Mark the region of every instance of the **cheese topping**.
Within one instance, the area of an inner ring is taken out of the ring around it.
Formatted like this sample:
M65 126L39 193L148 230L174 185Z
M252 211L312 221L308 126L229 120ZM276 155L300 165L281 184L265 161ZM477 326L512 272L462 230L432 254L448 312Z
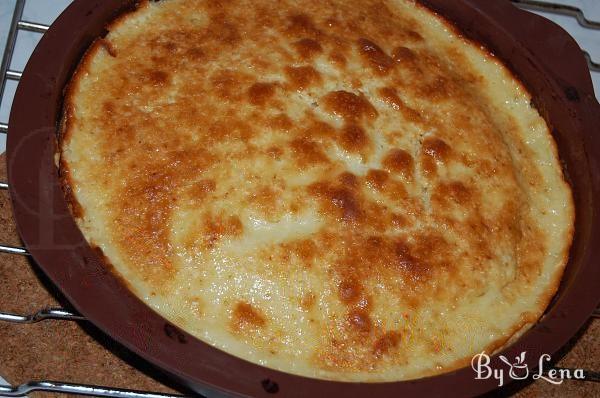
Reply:
M569 187L563 179L555 144L545 122L530 104L531 96L493 55L462 37L452 26L422 6L408 0L315 1L167 0L142 3L137 10L119 17L86 53L67 91L60 145L60 171L78 224L89 243L99 248L133 292L164 317L206 342L241 358L286 372L329 380L379 382L423 377L465 365L476 352L497 350L539 319L559 283L572 237L574 211Z

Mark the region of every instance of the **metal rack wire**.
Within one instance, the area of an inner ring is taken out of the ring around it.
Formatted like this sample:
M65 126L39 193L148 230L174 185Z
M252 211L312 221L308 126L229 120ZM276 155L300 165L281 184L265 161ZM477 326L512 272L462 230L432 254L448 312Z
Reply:
M102 397L131 398L168 398L183 397L183 395L176 395L89 385L51 381L33 381L16 386L0 385L0 396L17 397L24 396L29 393L39 391ZM49 25L23 20L23 16L26 0L17 0L15 6L0 69L0 102L3 97L6 86L8 80L19 81L22 75L21 71L11 70L10 67L15 48L18 31L26 31L40 33L44 33L49 29ZM521 8L533 11L540 11L565 15L575 18L582 27L588 29L600 30L600 21L589 20L581 9L568 5L531 0L510 0L516 5ZM17 314L0 311L0 321L18 324L29 324L50 319L68 321L87 321L84 317L71 311L61 308L46 308L31 314ZM0 244L0 253L15 255L29 256L27 248ZM600 63L594 61L588 52L583 51L591 71L600 73ZM600 376L597 372L587 371L588 376L587 380L600 381ZM0 122L0 134L8 134L8 124ZM5 182L0 182L0 190L8 190L10 186ZM600 318L600 308L594 311L591 317Z

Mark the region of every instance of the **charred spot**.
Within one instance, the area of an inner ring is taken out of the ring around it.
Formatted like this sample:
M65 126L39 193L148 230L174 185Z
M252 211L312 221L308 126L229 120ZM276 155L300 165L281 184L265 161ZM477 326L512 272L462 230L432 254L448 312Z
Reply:
M322 206L321 211L325 214L330 216L339 221L346 223L355 223L362 222L366 215L365 210L361 204L361 191L352 186L340 184L332 184L328 182L320 181L312 184L307 187L308 193L320 200Z
M275 129L286 131L290 130L294 125L293 121L285 114L280 114L270 119L269 123L269 127L271 127Z
M338 52L334 52L330 53L329 58L330 62L340 68L344 68L347 64L347 60L345 56L342 53Z
M395 242L394 248L394 252L396 260L396 265L400 268L406 271L411 272L417 270L419 267L419 262L417 258L412 254L410 248L406 242L400 240L400 241Z
M404 103L399 97L396 91L393 87L383 87L378 90L378 92L383 101L391 107L396 110L400 110Z
M389 151L385 156L382 162L383 167L390 172L394 173L398 173L402 175L405 179L412 179L413 171L413 159L411 155L405 150L396 148Z
M437 166L435 161L432 157L425 155L427 154L422 154L421 157L421 168L425 176L435 175L437 172Z
M297 36L301 36L315 38L319 37L321 35L321 31L317 29L312 20L308 15L302 13L289 16L288 21L289 19L288 31L292 34Z
M242 39L238 29L235 25L229 22L224 20L220 17L212 19L209 25L208 30L211 34L214 37L222 43L231 46L238 44Z
M211 179L203 179L193 184L190 188L188 192L193 198L200 199L205 198L209 194L216 190L216 182Z
M363 94L358 95L345 91L341 90L328 93L323 99L325 110L348 121L352 121L359 120L364 118L373 119L377 116L377 111Z
M406 36L410 39L415 42L419 42L424 40L421 34L418 32L414 30L407 30L406 32Z
M251 203L265 215L268 217L269 215L273 214L276 209L278 202L278 194L274 187L270 185L266 185L258 187L249 195L249 199Z
M297 160L303 165L312 164L325 163L328 159L324 152L321 149L319 144L305 137L301 137L293 140L290 145L291 145L292 151Z
M363 82L358 78L353 78L350 83L351 84L351 88L355 90L360 90L363 86Z
M304 38L295 42L292 44L295 49L301 58L306 60L310 59L319 54L323 52L323 49L320 43L314 40L308 38Z
M243 231L243 225L240 220L238 216L232 216L227 219L227 221L225 230L225 234L231 236L240 236Z
M441 139L434 137L429 137L424 140L422 145L423 153L428 156L433 158L438 161L442 161L443 162L448 160L451 152L451 148L446 142Z
M339 175L339 180L342 185L353 189L358 187L358 185L359 181L357 176L350 172L344 172Z
M384 239L379 236L372 235L374 236L369 236L366 241L366 245L369 251L370 250L377 250L382 249L385 247L385 243Z
M343 127L341 135L341 146L347 151L356 153L361 151L365 149L369 146L370 142L368 137L363 128L355 124L348 124Z
M348 321L351 327L355 330L361 333L369 333L372 328L372 323L369 314L363 310L357 309L349 312L348 317Z
M220 70L211 76L210 80L213 87L215 93L221 98L230 100L235 98L239 96L239 87L242 83L242 80L240 74L234 71L228 70Z
M161 86L168 82L169 78L169 74L167 72L160 70L153 70L148 73L146 77L148 82L153 85L156 86Z
M113 45L110 41L104 38L103 39L99 39L99 41L100 45L104 48L111 57L117 57L117 53L116 50Z
M338 287L338 295L341 301L347 304L353 304L357 302L360 298L362 293L362 286L356 279L350 278L351 279L346 279L341 282Z
M401 333L394 331L389 331L380 337L376 340L373 346L373 354L378 357L386 354L398 346L401 340Z
M315 293L309 292L303 295L300 303L302 308L303 309L307 311L311 309L314 306L316 299Z
M391 222L392 226L397 228L404 227L408 224L408 220L403 216L399 214L392 214L391 217Z
M393 51L392 56L395 62L402 63L411 63L415 61L416 61L417 57L414 51L406 47L401 46L396 48Z
M220 217L207 217L204 222L204 227L207 245L210 247L214 246L218 241L224 237L236 237L241 235L243 231L243 225L238 216L231 216L226 218Z
M378 190L382 190L389 178L389 174L385 171L381 170L372 169L368 171L366 178L368 184L372 188Z
M274 159L279 160L280 160L284 152L283 149L277 146L272 146L268 148L267 147L266 154L270 157Z
M200 59L205 57L205 51L200 47L192 47L188 49L187 49L185 53L185 55L192 59Z
M172 54L176 53L179 47L175 41L171 40L163 40L159 39L152 44L154 44L166 52Z
M240 139L244 142L247 142L255 133L255 131L251 125L245 121L232 116L228 118L218 119L205 126L207 130L206 138L207 142L215 142L230 138Z
M415 241L413 250L418 256L423 257L427 256L433 261L439 262L444 262L448 252L448 245L443 236L438 233L431 232L430 232L415 236Z
M305 132L307 136L326 137L331 137L335 136L336 132L335 128L329 124L325 122L317 120L313 120L315 121L311 121L310 125L306 128Z
M254 105L264 105L270 98L274 96L276 89L276 83L269 83L259 82L252 85L248 90L248 97L250 102Z
M394 67L394 60L381 49L378 45L367 39L361 38L358 40L359 50L361 55L366 64L378 74L386 74L390 69Z
M438 101L446 99L450 97L458 91L454 88L451 81L447 77L443 76L436 76L432 81L425 84L419 88L419 94L425 98L429 99L433 101Z
M421 158L422 168L425 174L435 174L437 171L437 166L436 162L445 162L449 160L451 154L451 150L450 146L440 139L435 137L430 137L425 139L422 145L422 153Z
M396 89L392 87L383 87L378 90L378 94L385 103L393 109L401 112L404 117L408 120L413 121L421 121L421 116L419 112L405 104L402 100L397 93Z
M317 250L317 245L311 240L307 239L296 243L295 251L299 258L303 261L305 265L309 265L313 261L316 256Z
M449 263L451 255L450 247L446 240L440 234L433 232L427 232L414 236L410 246L404 240L399 240L394 243L394 251L396 259L396 268L404 273L407 282L417 283L425 281L431 274L435 270L446 268L450 265Z
M470 197L470 191L463 183L459 182L453 182L448 185L448 191L449 195L455 202L460 203L465 203Z
M359 202L354 193L350 190L346 188L333 188L330 193L330 199L332 204L337 208L341 210L341 218L346 222L358 220L361 216L361 211L360 207Z
M320 73L311 66L307 66L293 67L289 66L285 68L285 72L289 81L290 81L292 87L297 90L303 90L314 84L320 84L322 80Z
M84 210L83 208L77 199L74 191L71 186L72 185L70 175L70 171L63 158L61 156L60 163L60 168L61 186L67 203L70 211L74 218L82 218L84 215Z
M439 184L436 188L435 194L437 198L443 202L447 202L449 200L455 203L464 205L468 203L471 196L470 190L461 182L455 181L454 182L446 183Z
M114 113L116 109L115 106L116 108L115 102L110 100L107 100L103 102L102 107L104 112L107 113Z
M237 330L244 330L260 328L264 327L267 322L266 318L261 311L244 301L239 301L236 305L233 311L232 327Z

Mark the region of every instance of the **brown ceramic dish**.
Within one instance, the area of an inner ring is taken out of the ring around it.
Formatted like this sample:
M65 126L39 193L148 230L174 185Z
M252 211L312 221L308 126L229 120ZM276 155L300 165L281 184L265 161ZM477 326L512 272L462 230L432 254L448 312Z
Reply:
M388 396L426 394L430 396L471 396L487 392L497 386L497 380L475 380L473 370L466 368L433 377L402 382L369 384L330 382L291 375L252 364L209 346L168 323L138 299L108 270L103 267L101 259L88 245L70 214L61 189L54 160L57 127L64 87L84 51L115 16L133 6L135 0L109 0L99 1L77 0L63 13L42 40L29 61L16 95L10 120L8 151L9 180L15 215L21 236L34 259L77 309L103 331L171 376L199 393L212 395L273 396ZM559 291L543 318L502 354L512 358L523 351L527 352L526 363L533 369L542 353L554 353L574 335L589 316L599 301L600 271L595 262L600 239L600 138L595 134L600 122L600 108L595 99L586 63L581 51L569 35L551 22L517 9L506 0L422 0L423 3L455 23L469 37L484 44L506 63L534 94L534 104L551 127L568 177L573 188L577 212L576 231L568 265ZM491 366L505 367L495 356Z

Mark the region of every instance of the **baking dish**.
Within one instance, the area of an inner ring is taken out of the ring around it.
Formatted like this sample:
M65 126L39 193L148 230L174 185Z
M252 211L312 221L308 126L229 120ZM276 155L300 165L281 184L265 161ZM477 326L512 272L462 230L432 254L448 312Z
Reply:
M25 71L16 96L11 117L8 146L9 180L15 215L22 238L33 257L79 311L112 337L194 390L207 394L215 392L256 396L267 396L275 393L287 396L337 393L345 396L426 393L433 395L473 395L485 392L497 386L496 379L475 380L473 371L468 368L434 377L405 382L372 384L340 383L303 378L264 368L236 358L203 343L168 323L135 297L102 265L98 253L89 247L71 217L59 185L54 159L56 133L63 90L83 52L112 18L134 5L133 1L90 2L81 0L74 3L59 19L42 40ZM552 128L567 175L573 187L577 212L576 233L570 260L559 292L544 318L502 354L511 358L523 351L527 352L527 364L533 368L541 354L554 352L568 340L588 317L598 301L599 272L594 263L594 249L597 245L599 221L595 204L598 193L598 143L594 129L598 124L598 110L584 58L573 40L562 30L549 22L518 10L506 1L430 1L422 2L454 22L467 36L484 44L506 63L534 94L534 104ZM499 368L504 366L495 356L492 365Z

